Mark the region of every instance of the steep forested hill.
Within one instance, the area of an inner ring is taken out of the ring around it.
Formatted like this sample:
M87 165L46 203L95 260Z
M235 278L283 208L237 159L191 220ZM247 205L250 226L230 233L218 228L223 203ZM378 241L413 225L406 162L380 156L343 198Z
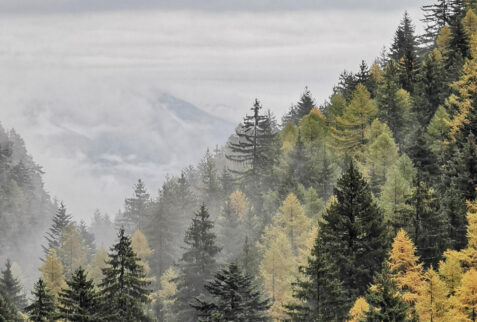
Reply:
M131 197L125 199L124 210L116 216L114 224L119 231L117 242L108 250L95 247L93 237L85 226L72 223L62 206L58 209L48 235L41 280L36 283L32 305L25 310L32 316L38 316L43 297L51 310L56 309L59 315L44 315L49 319L78 317L77 306L92 320L123 321L152 320L167 321L475 321L477 317L477 142L475 136L477 124L477 2L469 0L440 1L424 8L425 35L417 35L410 17L405 13L387 52L369 65L364 60L355 72L343 72L328 101L318 106L307 87L297 103L279 120L256 99L226 144L206 153L198 165L185 168L180 175L166 178L157 196L147 192L147 179L138 181ZM14 209L15 192L23 186L14 169L20 162L7 152L9 176L1 187L7 187L5 209ZM101 224L110 232L112 223L97 213L92 227L98 240L104 232L95 226ZM89 296L87 306L73 295L82 290ZM4 142L18 141L10 134ZM7 240L18 237L9 230ZM36 169L29 160L26 169Z

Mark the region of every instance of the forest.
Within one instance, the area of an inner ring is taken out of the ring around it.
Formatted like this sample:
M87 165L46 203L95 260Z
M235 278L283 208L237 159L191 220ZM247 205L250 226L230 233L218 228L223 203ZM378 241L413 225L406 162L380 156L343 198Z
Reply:
M401 321L477 321L477 42L477 0L439 0L422 8L425 33L417 34L409 15L405 12L389 47L368 65L364 60L355 72L343 71L328 100L318 105L308 88L281 119L255 98L248 113L225 144L206 151L199 163L165 179L158 194L149 194L146 177L137 181L119 213L113 217L97 212L90 223L74 221L63 201L51 199L43 187L42 169L27 152L22 138L13 130L0 132L0 321ZM34 271L35 280L24 279Z

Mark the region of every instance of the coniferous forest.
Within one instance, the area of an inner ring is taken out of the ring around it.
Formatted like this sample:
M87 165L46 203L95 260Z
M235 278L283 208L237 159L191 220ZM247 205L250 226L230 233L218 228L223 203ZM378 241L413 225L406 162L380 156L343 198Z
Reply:
M477 321L477 0L439 0L422 8L425 33L416 34L415 24L405 12L388 49L373 62L362 62L355 72L343 71L327 102L318 105L308 87L284 116L279 116L252 97L249 111L224 145L206 151L199 163L165 179L158 195L147 190L147 178L139 179L115 218L96 212L90 224L74 221L65 203L51 199L43 187L41 167L30 157L20 136L14 131L0 130L0 258L4 258L0 276L0 321L418 321ZM38 278L25 284L20 271L36 271ZM20 258L42 257L33 268ZM7 258L8 254L19 254L17 262Z

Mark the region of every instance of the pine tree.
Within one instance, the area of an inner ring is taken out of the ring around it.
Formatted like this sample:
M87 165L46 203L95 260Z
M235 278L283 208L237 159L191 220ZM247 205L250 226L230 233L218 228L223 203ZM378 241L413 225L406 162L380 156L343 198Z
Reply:
M192 223L186 232L184 240L186 247L178 266L179 269L177 281L177 293L173 307L177 320L182 321L197 321L197 313L190 305L194 298L198 298L205 293L203 285L203 281L211 278L217 266L215 256L220 252L220 248L215 245L216 236L212 231L214 224L209 218L210 216L204 204L192 219Z
M408 321L408 306L405 304L397 290L396 282L390 277L390 272L387 265L383 263L381 272L377 275L366 296L366 301L369 305L369 310L366 314L366 321L372 322L377 321L389 322L398 321Z
M399 63L399 76L401 87L411 93L413 93L417 66L417 54L416 52L417 46L415 34L415 28L407 12L406 11L400 24L397 29L391 49L390 57Z
M343 319L346 314L346 297L339 279L338 268L335 263L334 258L326 251L324 246L326 242L318 235L310 255L307 265L299 268L300 275L293 284L293 298L298 301L286 305L287 312L292 321L325 321L334 320L339 321Z
M34 297L33 302L24 309L28 313L31 320L36 322L51 321L56 321L56 308L54 296L49 290L46 285L40 277L38 282L34 284L34 289L32 293Z
M323 216L324 221L320 223L320 234L326 242L326 251L335 258L339 273L339 277L348 296L351 299L364 294L367 286L373 280L373 274L378 271L385 256L388 247L387 234L382 214L372 197L369 186L362 177L354 164L350 162L349 166L338 181L334 193L335 197Z
M196 299L197 303L192 306L199 312L200 321L213 321L218 318L222 321L241 321L245 322L252 321L266 321L268 317L266 312L270 305L268 299L264 299L257 287L253 283L253 277L244 274L236 263L231 263L225 268L220 270L215 274L214 279L206 284L205 288L212 298L212 300L206 300Z
M95 235L89 231L85 223L82 219L77 227L77 230L79 233L82 239L83 244L85 247L87 254L87 262L89 262L94 255L96 251Z
M15 278L12 272L12 267L11 263L8 258L4 270L1 271L2 275L0 278L0 291L4 297L6 301L11 302L18 310L22 310L26 307L27 303L25 295L23 292L23 288L19 280Z
M257 98L252 108L253 114L245 116L243 122L236 130L236 140L229 140L228 145L231 153L225 155L227 159L243 167L243 170L231 170L244 177L257 179L254 176L265 170L270 165L269 153L276 130L272 126L269 116L260 113L262 108L260 103Z
M57 257L55 249L51 248L49 252L43 263L40 268L42 275L42 281L51 292L56 297L62 288L66 287L64 276L64 267L60 259Z
M108 260L107 265L103 270L103 278L100 284L101 304L103 313L107 321L150 321L144 311L144 305L150 302L148 285L151 283L146 280L146 275L139 259L132 249L130 238L126 235L124 229L120 229L118 236L118 242L111 247Z
M125 199L125 210L121 215L118 223L120 227L124 228L127 233L132 234L137 228L142 229L145 224L145 220L147 213L147 209L150 197L142 180L140 178L134 187L134 197Z
M217 172L216 163L213 157L208 148L202 160L199 163L198 167L199 173L201 180L200 189L202 197L201 198L210 206L214 205L214 210L216 209L215 204L218 197L220 188L219 183L217 176Z
M66 214L66 209L63 203L60 203L60 205L57 209L57 211L53 218L53 223L49 231L45 237L47 241L48 246L42 246L42 247L46 256L48 253L52 248L56 250L61 246L60 241L62 234L63 230L72 222L71 215Z
M58 298L59 306L59 318L65 319L69 321L86 322L91 321L91 322L100 320L99 296L96 291L93 281L88 279L85 270L80 267L74 273L70 279L66 281L68 288L61 291Z
M19 315L15 306L7 300L6 300L2 294L2 292L0 292L0 321L11 322L21 322L25 320L21 319Z
M299 102L295 105L291 107L288 113L284 116L282 120L282 124L285 125L289 123L296 125L302 120L302 118L309 114L310 112L315 106L314 100L308 87L305 87L305 90L301 97Z

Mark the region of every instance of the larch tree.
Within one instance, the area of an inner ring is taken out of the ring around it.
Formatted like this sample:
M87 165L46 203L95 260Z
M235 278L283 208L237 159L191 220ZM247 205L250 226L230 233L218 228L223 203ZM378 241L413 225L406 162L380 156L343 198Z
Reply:
M102 269L106 268L108 258L108 254L107 250L103 247L102 247L98 249L88 265L86 270L88 274L89 277L93 279L94 283L97 285L100 283L103 276L102 273Z
M174 269L171 267L169 267L160 278L160 289L157 293L157 303L156 305L158 313L157 315L160 321L167 322L175 322L175 315L173 311L173 306L177 292L177 286L176 284L177 274Z
M197 298L201 298L205 293L203 282L211 278L217 266L215 258L220 251L222 249L216 245L216 236L213 231L214 223L210 220L210 216L205 206L203 204L195 215L190 226L186 231L184 240L186 247L178 265L177 290L173 306L173 310L176 315L177 320L184 321L197 321L197 312L189 305Z
M125 233L124 229L120 229L118 236L118 242L111 247L106 267L102 269L103 275L101 283L99 284L100 290L101 311L107 321L123 321L127 322L140 321L148 321L150 320L144 311L144 306L150 302L149 296L150 292L148 288L150 282L146 280L146 275L138 257L134 252L131 245L131 239Z
M443 282L447 284L449 294L454 295L457 288L461 285L462 277L464 272L457 252L453 251L445 251L444 256L445 260L441 260L439 264L439 274Z
M154 253L152 249L150 249L146 236L139 230L136 230L131 238L131 246L136 255L140 259L140 263L143 267L146 274L148 274L150 270L150 267L148 263L148 258Z
M431 267L424 275L424 280L419 290L420 295L416 304L416 310L421 321L446 321L447 312L450 306L448 302L448 290L446 284L442 281L437 273Z
M348 322L360 322L365 319L366 315L366 314L369 310L369 305L364 297L358 297L350 310Z
M60 240L60 246L57 251L58 256L61 260L63 264L65 271L65 276L71 277L72 273L81 266L85 266L87 261L88 250L84 244L81 236L74 224L69 224L63 231Z
M472 268L463 275L462 282L461 286L457 289L455 297L457 306L460 312L466 316L468 320L473 322L477 321L477 269Z
M51 248L49 252L43 263L40 268L42 275L42 283L51 291L53 295L57 296L61 290L66 287L64 276L64 267L60 259L57 257L55 249Z
M335 140L335 149L341 153L359 157L363 153L363 148L366 142L366 129L373 119L377 112L376 103L371 99L370 94L363 84L358 84L353 94L351 101L344 111L342 115L336 118L336 127L332 128L332 136Z
M420 287L423 279L423 264L419 263L419 259L416 253L416 248L413 243L404 230L401 229L394 239L387 263L390 270L390 276L396 283L402 295L403 300L413 308L418 299Z

